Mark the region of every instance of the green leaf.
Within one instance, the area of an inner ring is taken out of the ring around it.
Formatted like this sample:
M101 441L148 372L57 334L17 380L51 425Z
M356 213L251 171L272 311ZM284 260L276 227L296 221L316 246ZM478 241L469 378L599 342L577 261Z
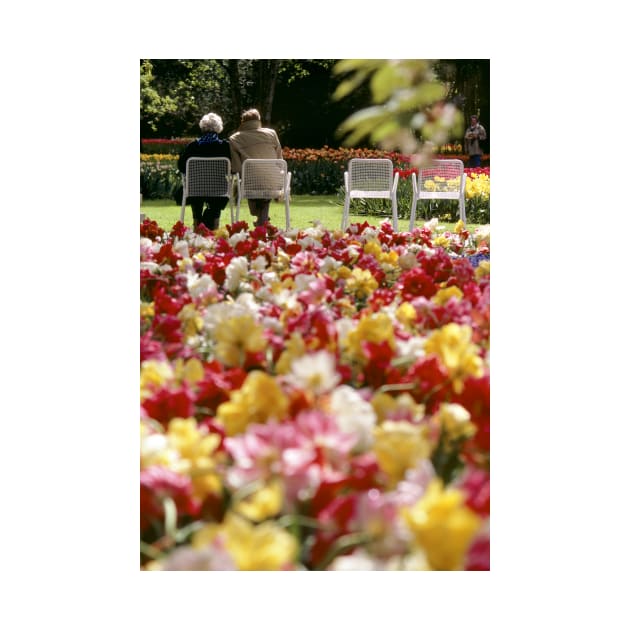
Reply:
M363 138L370 135L373 131L389 119L389 113L382 107L377 106L364 109L357 112L351 116L339 126L337 131L338 135L349 134L343 143L346 146L354 146Z
M174 539L177 531L177 509L174 500L169 496L165 496L162 500L165 518L165 523L164 523L166 535Z
M372 141L376 143L380 142L389 136L393 134L398 131L401 127L396 120L389 120L381 124L376 127L372 132L371 137Z
M368 543L373 540L373 536L360 532L340 536L329 549L324 558L315 568L315 570L325 570L332 562L336 557L356 547Z
M361 59L342 59L337 62L333 68L333 74L342 74L355 71L371 72L380 66L383 60Z
M339 130L343 132L348 131L354 127L365 122L366 121L378 119L386 115L382 106L374 106L365 108L354 113L339 125Z
M363 72L358 72L351 77L342 81L335 90L332 96L333 100L340 100L355 90L367 77L367 73Z
M421 108L443 99L446 94L446 88L442 84L436 83L427 83L419 86L411 93L405 96L401 103L406 109Z
M165 554L157 548L150 544L140 540L140 551L146 556L154 560L158 560Z
M397 89L401 87L401 78L396 68L390 65L386 65L377 70L372 76L370 83L374 102L379 103L385 102Z

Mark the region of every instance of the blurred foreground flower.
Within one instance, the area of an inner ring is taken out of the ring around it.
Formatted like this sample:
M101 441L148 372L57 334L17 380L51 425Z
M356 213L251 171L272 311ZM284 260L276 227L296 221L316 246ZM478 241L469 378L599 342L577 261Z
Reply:
M404 510L404 517L417 543L426 554L431 567L435 570L460 570L464 568L464 560L470 544L481 524L481 519L465 506L463 495L455 489L444 489L440 481L434 480L430 485L425 495L411 508Z
M274 570L285 570L293 568L299 549L296 539L290 534L273 523L268 521L258 525L253 525L243 518L232 513L228 513L222 525L207 525L193 536L192 547L199 550L216 543L219 548L224 548L240 570L267 571Z
M146 570L489 570L490 454L489 298L489 233L469 234L463 224L446 233L435 220L409 233L395 233L390 225L352 224L345 233L317 228L284 232L272 226L250 230L244 221L210 234L195 233L178 222L169 233L141 237L140 484L141 569Z

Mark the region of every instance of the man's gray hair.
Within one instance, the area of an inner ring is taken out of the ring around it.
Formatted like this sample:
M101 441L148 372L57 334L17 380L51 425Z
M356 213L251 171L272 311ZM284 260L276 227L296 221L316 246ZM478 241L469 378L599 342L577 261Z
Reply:
M261 121L261 115L257 109L252 108L247 110L243 111L241 117L241 122L249 121L252 120L256 120Z

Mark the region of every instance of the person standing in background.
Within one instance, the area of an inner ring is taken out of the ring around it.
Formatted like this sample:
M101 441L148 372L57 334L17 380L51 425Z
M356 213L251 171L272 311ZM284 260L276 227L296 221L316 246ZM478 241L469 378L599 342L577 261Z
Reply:
M464 147L465 151L469 156L469 167L480 167L483 151L480 145L480 142L486 140L486 132L483 126L478 122L478 118L475 114L470 117L470 126L466 129L464 137Z

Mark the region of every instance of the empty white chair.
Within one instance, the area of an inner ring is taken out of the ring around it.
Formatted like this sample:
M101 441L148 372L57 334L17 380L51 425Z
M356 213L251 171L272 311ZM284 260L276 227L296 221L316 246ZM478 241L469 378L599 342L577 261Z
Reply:
M459 213L461 221L466 222L465 205L465 188L466 176L463 161L456 159L433 160L432 165L419 169L418 176L412 172L413 196L410 217L409 231L413 230L416 214L416 207L418 200L439 199L453 199L459 201Z
M233 176L231 172L231 164L229 159L225 157L190 157L186 163L186 173L182 174L183 192L180 221L184 221L187 197L224 197L229 198L231 219L234 223L232 188Z
M239 220L241 199L253 199L284 200L285 210L286 229L290 229L290 192L291 174L284 159L274 159L250 158L243 161L241 176L237 175L237 189L236 220Z
M348 163L348 169L344 174L345 198L341 229L344 230L348 227L350 200L358 198L379 198L390 199L392 206L392 222L394 231L398 229L397 193L399 174L393 172L393 164L390 159L378 158L353 158Z

